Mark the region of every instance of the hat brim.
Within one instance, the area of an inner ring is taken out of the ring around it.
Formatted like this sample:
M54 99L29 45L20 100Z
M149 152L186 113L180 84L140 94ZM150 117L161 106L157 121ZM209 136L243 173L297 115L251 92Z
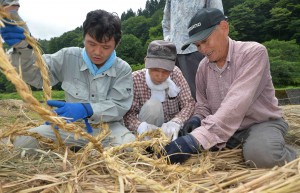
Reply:
M216 27L218 25L215 25L209 28L199 32L191 36L190 37L188 41L182 46L181 50L185 50L190 44L198 41L201 41L209 37L213 31Z
M145 63L145 68L157 68L164 69L168 71L173 71L174 67L175 67L175 63L176 61L166 59L156 58L147 58L146 56Z

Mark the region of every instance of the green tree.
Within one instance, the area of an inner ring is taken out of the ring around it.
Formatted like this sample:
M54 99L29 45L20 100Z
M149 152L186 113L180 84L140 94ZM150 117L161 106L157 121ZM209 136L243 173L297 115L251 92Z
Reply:
M271 66L271 71L274 85L278 87L278 86L283 87L283 86L296 85L300 85L300 77L299 73L300 69L300 47L296 42L296 40L286 41L275 40L271 40L263 43L266 47L268 50L269 57Z
M121 21L124 21L130 18L131 17L135 17L136 15L130 7L129 11L128 9L126 13L124 11L121 16Z
M151 18L151 22L150 22L152 27L150 27L149 32L149 38L145 44L144 45L144 49L146 50L150 42L154 40L162 40L163 38L163 32L161 23L163 16L163 10L161 9L155 12Z
M129 34L123 36L121 41L116 50L118 56L127 62L131 65L136 64L140 64L144 62L145 53L143 48L142 43L137 37L131 34Z
M237 39L238 40L252 40L255 38L251 37L251 34L255 34L256 26L255 20L256 14L255 16L254 10L247 6L246 3L244 3L234 7L229 10L230 15L229 19L230 22L234 27L238 33L239 35Z
M233 40L238 40L239 34L237 30L235 30L235 28L229 21L229 34L230 38L235 39Z
M228 15L229 10L235 6L244 2L244 0L226 0L222 2L223 4L224 14L227 15Z
M273 29L273 37L271 38L281 39L285 40L289 38L288 31L289 19L291 13L292 12L285 8L281 8L275 7L270 10L271 16L270 20L266 21L266 23L269 27ZM288 37L286 37L287 35Z
M142 15L147 18L152 16L157 9L159 4L157 0L147 0L146 3L145 9L142 11Z
M137 37L144 43L148 40L149 36L149 31L151 19L148 19L143 16L138 16L136 17L132 17L122 23L122 27L124 35L125 34L131 34Z
M53 38L50 39L48 50L49 54L54 53L63 48L68 47L77 46L82 47L83 45L82 28L76 28L75 30L64 33L62 36Z

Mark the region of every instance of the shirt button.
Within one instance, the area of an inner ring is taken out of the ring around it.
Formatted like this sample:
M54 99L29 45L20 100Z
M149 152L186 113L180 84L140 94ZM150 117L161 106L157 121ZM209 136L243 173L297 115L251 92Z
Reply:
M94 97L94 94L92 94L92 97Z

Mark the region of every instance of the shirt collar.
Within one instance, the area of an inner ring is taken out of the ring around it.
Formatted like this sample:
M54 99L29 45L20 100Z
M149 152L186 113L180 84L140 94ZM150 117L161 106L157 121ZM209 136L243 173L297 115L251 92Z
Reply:
M119 60L118 57L117 57L114 64L107 70L95 76L95 78L102 77L106 75L108 76L115 77L116 77L116 64ZM83 71L88 70L89 71L88 67L87 66L84 61L85 60L82 60L80 68L80 71Z

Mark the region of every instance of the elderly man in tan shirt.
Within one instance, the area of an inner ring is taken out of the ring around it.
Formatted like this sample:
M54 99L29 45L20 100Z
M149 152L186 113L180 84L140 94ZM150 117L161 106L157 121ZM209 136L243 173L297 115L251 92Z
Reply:
M199 10L190 21L188 30L190 38L182 48L183 50L192 43L196 45L199 51L206 56L201 62L198 69L196 77L196 95L197 101L194 114L183 126L183 136L172 142L165 147L166 153L169 157L171 163L181 163L190 157L190 154L200 153L202 149L208 150L211 149L233 148L242 144L243 154L246 164L252 167L268 168L277 165L282 165L296 158L296 152L285 144L284 137L288 129L288 125L282 117L282 111L278 106L278 101L275 96L275 92L270 71L270 67L267 50L263 45L255 42L248 42L234 41L228 37L229 31L229 26L224 15L220 10L213 8Z

